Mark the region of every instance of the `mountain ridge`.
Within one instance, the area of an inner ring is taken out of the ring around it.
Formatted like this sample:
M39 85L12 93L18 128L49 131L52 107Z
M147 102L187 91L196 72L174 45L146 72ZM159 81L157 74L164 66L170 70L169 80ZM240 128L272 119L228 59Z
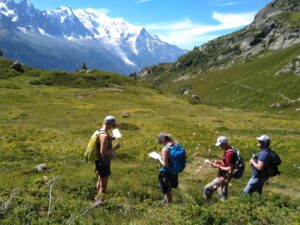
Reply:
M0 46L4 51L7 57L17 60L34 67L46 69L54 69L73 70L78 69L84 60L90 67L113 71L127 74L139 70L143 67L161 62L168 62L175 61L179 55L181 55L186 51L162 41L156 36L149 34L146 29L141 26L136 26L121 18L111 18L95 9L74 9L62 6L54 10L37 10L28 0L23 0L18 3L12 1L0 0ZM50 42L49 46L42 48L37 44L27 40L33 36L39 42ZM22 48L33 49L33 54L40 57L35 57L36 63L32 64L28 52ZM62 64L62 59L66 66L55 66L55 57L58 64ZM56 54L47 54L46 49L53 51L57 50ZM64 41L63 51L57 47ZM102 58L99 63L94 57ZM79 54L82 48L86 53ZM69 55L72 55L72 60L68 60ZM10 36L4 35L10 32ZM74 43L80 47L74 47ZM61 54L64 57L56 57ZM40 55L43 55L41 62ZM15 52L17 48L20 52ZM25 52L19 50L23 49ZM39 64L44 65L40 67Z
M290 109L300 111L299 105L300 93L298 87L300 83L300 1L290 0L275 0L259 11L252 23L244 28L231 34L218 38L192 50L179 58L175 63L158 64L144 69L139 73L140 78L155 85L162 90L188 98L193 103L201 103L251 109L272 110L279 112Z
M192 68L199 68L200 73L204 71L216 70L228 67L243 60L247 60L256 55L262 54L267 50L275 51L284 49L300 42L300 2L296 0L274 0L258 12L254 20L251 24L240 30L213 40L201 46L195 48L182 56L174 63L170 66L172 71L183 71ZM149 69L145 68L141 73L143 75L147 75L147 71L151 74L151 66Z

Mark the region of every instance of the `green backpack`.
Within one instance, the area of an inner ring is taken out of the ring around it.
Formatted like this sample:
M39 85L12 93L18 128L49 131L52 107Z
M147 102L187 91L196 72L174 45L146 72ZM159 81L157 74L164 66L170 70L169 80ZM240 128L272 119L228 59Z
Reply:
M86 162L89 161L97 161L95 160L99 159L99 135L102 134L106 134L105 131L99 129L95 131L91 137L88 143L86 150L84 154L84 159L85 157Z

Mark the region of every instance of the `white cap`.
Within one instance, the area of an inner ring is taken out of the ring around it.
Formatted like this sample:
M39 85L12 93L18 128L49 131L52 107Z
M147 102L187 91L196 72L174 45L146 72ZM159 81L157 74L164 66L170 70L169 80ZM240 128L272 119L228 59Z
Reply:
M116 123L116 118L114 116L108 115L110 116L105 117L104 122L103 120L104 124L115 125Z
M219 146L223 143L228 143L228 138L224 136L220 136L220 138L219 136L215 145L218 146Z
M256 139L259 141L264 142L270 142L270 137L267 135L262 135Z

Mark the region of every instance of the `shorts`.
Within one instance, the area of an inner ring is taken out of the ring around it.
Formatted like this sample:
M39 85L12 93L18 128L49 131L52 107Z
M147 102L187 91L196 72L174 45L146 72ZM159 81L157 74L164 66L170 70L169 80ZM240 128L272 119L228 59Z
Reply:
M95 171L97 171L97 173L100 177L105 178L110 176L111 175L111 171L110 160L96 160L95 163L96 167Z
M166 194L172 191L172 188L177 188L178 186L178 174L173 174L164 172L160 172L159 176L158 177L160 186L162 193Z

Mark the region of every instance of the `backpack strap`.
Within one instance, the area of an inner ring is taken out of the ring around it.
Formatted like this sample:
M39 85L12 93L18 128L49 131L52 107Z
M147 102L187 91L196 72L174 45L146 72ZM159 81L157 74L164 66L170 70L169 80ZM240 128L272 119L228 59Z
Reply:
M163 147L168 150L169 156L169 160L168 158L169 163L172 163L171 155L170 151L175 147L175 144L173 143L169 143Z
M223 155L225 155L230 152L231 152L235 154L236 154L236 161L234 165L235 169L238 165L239 159L239 151L237 150L233 147L229 148L231 149L226 150L225 154Z
M102 159L102 157L100 153L100 143L99 138L101 134L107 134L110 139L110 135L106 131L102 129L98 129L98 131L97 129L98 133L97 144L98 149L97 153L98 151L97 155L99 155L99 158Z
M271 159L271 155L272 151L270 148L265 148L267 149L263 149L260 151L264 151L268 153L267 160L267 164L270 164Z
M174 148L175 144L173 143L169 143L163 147L169 151L173 148Z

